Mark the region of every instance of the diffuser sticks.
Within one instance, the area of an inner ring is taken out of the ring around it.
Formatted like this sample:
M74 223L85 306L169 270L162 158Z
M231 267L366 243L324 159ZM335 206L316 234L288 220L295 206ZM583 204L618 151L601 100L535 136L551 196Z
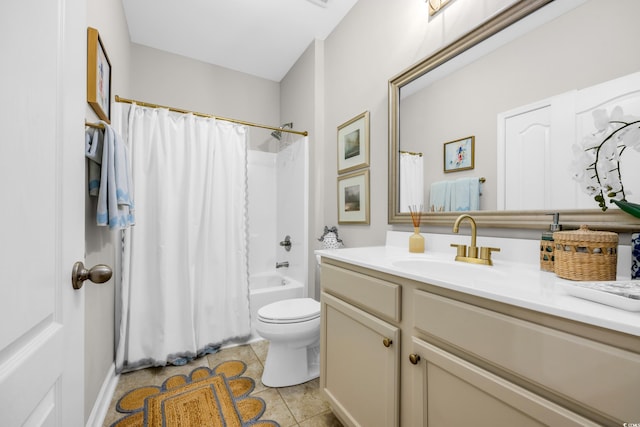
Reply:
M424 253L425 238L420 234L420 226L422 215L423 205L420 205L419 209L414 205L409 207L409 209L411 216L414 228L414 233L410 236L409 241L409 251L413 253Z
M418 210L416 206L417 205L410 205L409 208L410 213L412 220L414 228L419 227L420 227L421 219L422 215L423 205L420 205L420 209Z

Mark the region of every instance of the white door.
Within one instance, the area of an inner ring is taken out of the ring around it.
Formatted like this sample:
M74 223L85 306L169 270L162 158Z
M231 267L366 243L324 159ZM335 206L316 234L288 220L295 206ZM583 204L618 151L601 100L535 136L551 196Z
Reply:
M517 210L544 209L549 210L569 209L578 207L581 193L572 177L570 165L573 156L571 145L575 138L574 119L575 97L576 91L571 91L523 106L498 114L498 209Z
M73 263L84 259L84 163L85 61L86 32L84 0L21 0L0 1L0 426L38 425L71 427L84 425L83 402L84 385L83 334L84 308L83 290L73 291L70 279Z
M527 109L504 119L505 124L504 201L504 209L513 209L520 210L549 208L549 198L551 194L548 187L554 184L548 180L549 172L545 167L549 162L547 161L551 148L550 133L551 105L545 105L538 108ZM530 177L536 177L533 181ZM526 187L526 191L521 190Z

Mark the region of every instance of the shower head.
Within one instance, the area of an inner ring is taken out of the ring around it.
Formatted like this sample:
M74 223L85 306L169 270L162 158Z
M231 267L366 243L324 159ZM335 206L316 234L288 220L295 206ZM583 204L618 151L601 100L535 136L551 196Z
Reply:
M276 130L271 133L271 136L280 141L282 136L282 132L280 130ZM287 128L292 129L293 127L293 123L286 123L282 125L281 124L280 129L285 129Z

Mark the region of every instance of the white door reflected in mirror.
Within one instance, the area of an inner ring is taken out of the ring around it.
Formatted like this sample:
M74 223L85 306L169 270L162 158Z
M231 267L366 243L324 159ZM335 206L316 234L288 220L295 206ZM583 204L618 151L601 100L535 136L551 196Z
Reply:
M618 151L599 156L600 163L607 161L606 166L600 166L600 183L590 182L596 171L592 163L597 160L591 148L603 142L612 133L605 131L598 133L594 117L602 117L615 128L621 126L620 118L610 117L615 108L622 111L627 119L640 119L640 72L583 89L566 93L502 113L498 115L498 210L516 210L543 209L549 210L598 208L598 204L594 199L600 186L611 189L605 193L621 190L614 180L619 172L624 184L625 195L631 200L640 195L640 152L627 147L621 155L622 141L610 139ZM604 194L606 205L609 198ZM620 158L619 170L616 162Z

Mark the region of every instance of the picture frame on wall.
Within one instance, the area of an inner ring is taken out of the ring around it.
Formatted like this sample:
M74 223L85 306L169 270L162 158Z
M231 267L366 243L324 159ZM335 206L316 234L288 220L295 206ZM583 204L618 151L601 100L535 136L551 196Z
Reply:
M369 169L338 177L337 180L338 192L338 224L369 224L369 214L370 210L369 195Z
M346 173L369 166L369 112L366 111L344 123L338 127L337 137L338 167L338 174Z
M111 77L112 73L112 67L98 31L94 28L88 27L87 34L87 101L100 119L110 124Z
M475 143L475 136L470 136L464 138L444 143L444 163L443 165L445 173L454 172L465 170L474 169Z

